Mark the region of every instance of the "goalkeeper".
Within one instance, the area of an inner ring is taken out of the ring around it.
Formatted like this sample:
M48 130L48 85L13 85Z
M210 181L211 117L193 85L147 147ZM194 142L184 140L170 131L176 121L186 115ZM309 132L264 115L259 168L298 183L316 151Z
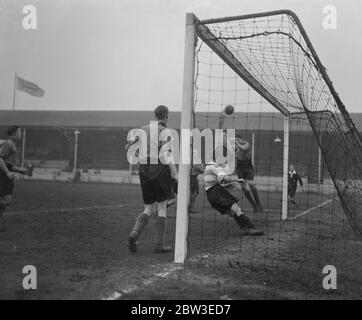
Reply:
M243 235L260 236L264 234L262 231L256 229L254 225L238 205L238 201L223 185L233 183L243 183L246 181L241 178L232 177L230 169L227 163L217 163L213 162L206 165L204 172L204 185L208 200L211 206L223 215L227 214L235 219L236 222L243 231ZM226 147L222 150L225 151Z

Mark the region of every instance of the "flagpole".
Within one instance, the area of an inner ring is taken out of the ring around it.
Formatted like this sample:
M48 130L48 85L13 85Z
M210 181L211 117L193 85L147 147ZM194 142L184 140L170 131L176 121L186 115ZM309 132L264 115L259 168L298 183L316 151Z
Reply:
M15 72L14 79L14 83L13 98L13 111L15 111L15 106L16 90L17 75Z

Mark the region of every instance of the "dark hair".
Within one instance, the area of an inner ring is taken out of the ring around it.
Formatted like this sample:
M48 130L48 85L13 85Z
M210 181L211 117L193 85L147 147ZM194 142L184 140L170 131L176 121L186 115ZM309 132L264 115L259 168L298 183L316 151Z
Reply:
M6 132L9 137L13 135L20 127L18 126L10 126L6 131Z
M159 105L154 111L156 119L159 120L163 120L168 117L168 113L169 113L168 107L163 105Z

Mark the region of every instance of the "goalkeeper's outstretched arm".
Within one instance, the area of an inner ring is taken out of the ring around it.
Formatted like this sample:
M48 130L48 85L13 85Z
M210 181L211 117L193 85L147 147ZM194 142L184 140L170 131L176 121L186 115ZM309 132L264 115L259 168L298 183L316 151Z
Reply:
M227 175L223 176L220 182L223 183L231 183L236 182L241 183L245 182L245 180L241 178L234 177L230 175Z

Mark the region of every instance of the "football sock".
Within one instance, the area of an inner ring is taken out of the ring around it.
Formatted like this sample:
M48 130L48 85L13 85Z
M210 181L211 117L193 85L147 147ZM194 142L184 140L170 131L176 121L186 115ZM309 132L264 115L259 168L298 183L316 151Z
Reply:
M198 194L192 194L190 197L189 210L192 210L196 201L197 195Z
M260 201L257 189L255 188L257 187L251 187L252 195L253 193L254 199L256 204L259 209L259 211L263 211L262 206L260 202Z
M166 239L166 225L167 225L166 221L166 217L162 217L158 216L156 219L155 226L156 231L155 234L155 250L164 248Z
M167 213L167 201L162 201L164 202L157 203L156 208L157 206L157 213L159 217L165 217L166 219Z
M245 190L245 188L243 191L247 199L250 203L255 211L256 209L257 211L257 208L256 203L255 203L253 198L249 190Z
M243 214L244 214L241 209L238 205L237 203L233 203L233 206L232 204L231 209L232 213L235 213L231 216L237 215L235 216L239 216Z
M143 212L138 216L134 225L131 232L132 237L136 240L138 239L142 231L148 223L149 215Z

